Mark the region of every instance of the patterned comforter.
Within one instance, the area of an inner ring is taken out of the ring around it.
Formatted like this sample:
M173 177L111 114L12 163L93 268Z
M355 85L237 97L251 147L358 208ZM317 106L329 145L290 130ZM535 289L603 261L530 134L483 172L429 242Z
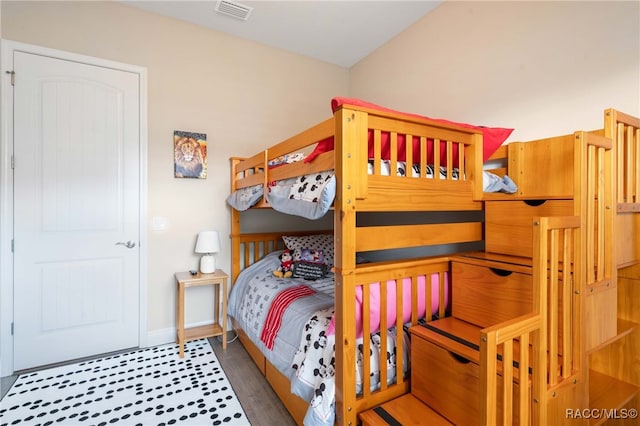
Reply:
M333 275L314 281L310 281L294 278L279 278L273 275L273 271L277 269L281 262L278 256L281 252L272 252L259 261L246 268L239 276L230 293L228 304L228 312L241 326L246 335L252 340L270 362L281 372L290 379L294 372L291 367L291 362L299 347L302 330L309 317L316 311L333 307ZM310 286L315 292L311 295L299 298L290 303L283 312L279 328L273 341L273 348L269 349L261 338L270 308L273 301L282 291L300 285Z

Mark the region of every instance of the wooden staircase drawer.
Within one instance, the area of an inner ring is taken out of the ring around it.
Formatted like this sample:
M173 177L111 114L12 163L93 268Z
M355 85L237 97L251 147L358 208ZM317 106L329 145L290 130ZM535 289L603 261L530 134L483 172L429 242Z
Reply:
M456 260L452 261L452 316L457 318L482 327L487 327L533 311L533 286L531 273L518 272L523 268L508 263L498 264L492 263L492 267L471 264Z
M485 206L485 250L489 252L532 258L533 254L533 231L532 222L534 217L559 216L570 216L574 214L573 200L533 200L527 201L515 200L513 201L486 201Z
M411 382L411 393L433 409L441 414L456 425L472 425L477 424L480 417L480 401L479 392L480 386L478 365L421 338L412 341L411 352L412 359Z
M480 370L479 365L424 339L417 337L412 342L411 352L412 360L411 383L411 394L453 423L459 426L470 426L479 424L481 416ZM498 421L502 423L502 399L498 398L497 404L498 414ZM514 381L513 388L515 402L519 397L520 385ZM503 383L502 376L498 375L498 395L502 394ZM520 408L514 403L514 424L518 424L517 418Z

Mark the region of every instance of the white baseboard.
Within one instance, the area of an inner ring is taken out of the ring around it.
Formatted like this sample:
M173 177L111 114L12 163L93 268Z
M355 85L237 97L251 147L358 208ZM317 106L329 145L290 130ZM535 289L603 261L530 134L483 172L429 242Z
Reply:
M172 328L157 330L152 331L147 333L146 346L143 347L150 347L172 343L175 343L176 339L176 328Z
M150 347L172 343L176 343L176 337L177 331L176 327L166 328L167 329L156 330L148 332L146 342L146 346L140 346L142 347ZM187 323L186 328L213 324L213 320L196 323L188 324Z

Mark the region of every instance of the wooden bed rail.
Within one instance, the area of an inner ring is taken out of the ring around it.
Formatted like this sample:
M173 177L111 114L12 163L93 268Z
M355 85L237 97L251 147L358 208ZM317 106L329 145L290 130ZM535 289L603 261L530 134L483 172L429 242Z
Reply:
M511 425L547 424L547 410L549 393L571 379L576 377L581 365L576 351L577 339L574 332L579 326L579 312L573 301L573 288L578 270L577 248L580 217L561 217L534 218L534 245L536 256L533 263L534 309L532 313L481 330L480 359L480 371L482 402L482 425L491 426L500 424Z
M482 135L477 131L394 114L349 106L344 106L332 117L249 158L232 158L232 191L260 184L266 189L269 182L281 180L333 169L340 163L337 158L343 156L357 162L353 166L355 199L368 201L358 208L362 211L391 210L389 199L401 200L394 191L407 191L411 193L407 198L411 200L407 205L393 207L399 211L415 210L422 201L415 198L425 198L424 189L432 190L433 204L442 204L441 210L481 210L481 203L472 201L482 198ZM307 155L316 148L318 143L328 141L336 148L320 154L309 163L299 161L270 168L268 163L284 156L299 153ZM396 173L401 165L400 154L405 158L405 174ZM400 153L401 140L414 141L405 145L404 150ZM383 138L388 145L387 154L383 152ZM268 207L267 203L261 201L254 207Z
M336 416L338 424L356 424L357 414L384 402L409 392L409 374L407 361L409 357L408 336L405 336L404 327L432 320L432 306L437 305L436 316L443 317L447 314L446 305L450 296L449 282L450 258L438 257L357 265L349 291L354 297L342 301L344 309L336 309L336 336L341 336L336 342L336 382L341 384L342 393L336 395ZM374 347L369 339L358 338L354 316L348 314L357 310L362 320L360 336L367 336L385 328L386 318L395 310L394 322L386 325L395 328L395 334L379 333ZM361 369L362 391L356 395L355 388L358 373L352 368L360 351L363 356L357 362ZM396 363L395 371L386 371L386 353L394 354ZM372 388L372 365L379 368L379 387ZM370 311L378 311L380 323L371 324ZM432 282L437 280L437 301L432 300ZM356 286L361 292L361 306L356 303ZM427 308L424 317L419 316L419 305ZM404 300L410 301L411 313L405 311Z

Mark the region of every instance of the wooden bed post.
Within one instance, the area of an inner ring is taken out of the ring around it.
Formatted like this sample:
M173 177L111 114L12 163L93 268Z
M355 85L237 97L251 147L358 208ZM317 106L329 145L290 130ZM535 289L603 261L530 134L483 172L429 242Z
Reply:
M336 336L343 336L336 339L335 345L336 367L336 424L353 425L357 424L356 396L355 392L356 374L353 367L356 363L356 332L355 315L343 314L351 312L355 314L355 246L356 193L358 184L356 171L359 169L352 163L358 160L358 151L362 149L366 150L367 114L363 112L342 108L335 113L335 172L337 184L334 206L335 282L335 312ZM353 141L363 142L363 147L354 146ZM350 145L344 145L347 140ZM364 137L357 137L360 133Z
M233 285L240 271L240 261L232 256L238 256L240 252L240 212L233 208L231 208L231 227L230 231L232 259L231 272L231 286ZM233 156L230 160L230 168L231 194L238 188L235 187L236 177L236 166L242 159Z
M471 180L473 183L473 200L482 200L484 195L483 188L483 136L480 134L473 134L472 139L473 143L471 147L472 148L471 152L467 153L466 164L467 180Z

